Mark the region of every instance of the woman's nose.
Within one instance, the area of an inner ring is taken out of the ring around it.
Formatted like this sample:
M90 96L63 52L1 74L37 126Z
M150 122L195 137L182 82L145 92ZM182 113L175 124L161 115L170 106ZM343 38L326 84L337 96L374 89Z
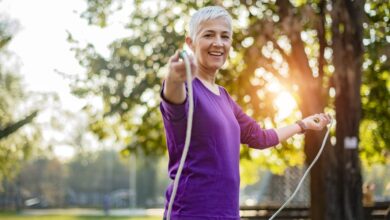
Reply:
M221 37L216 37L213 42L213 45L216 46L223 46L222 40Z

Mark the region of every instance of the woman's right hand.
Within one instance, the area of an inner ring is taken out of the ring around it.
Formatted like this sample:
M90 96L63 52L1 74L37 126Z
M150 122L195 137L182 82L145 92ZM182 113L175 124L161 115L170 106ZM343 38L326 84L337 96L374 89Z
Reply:
M184 61L179 58L179 53L178 51L170 58L168 63L169 69L168 73L165 79L165 84L163 92L163 95L165 99L174 104L180 104L184 102L186 97L186 92L184 83L187 79L186 74L186 70ZM193 56L189 55L188 56L190 62L192 77L194 77L196 69L197 69Z
M169 65L169 71L166 77L166 81L168 81L171 83L178 83L180 84L185 82L187 77L186 76L186 70L184 61L180 59L178 50L174 55L170 57L168 65ZM193 56L187 53L191 66L191 69L192 77L194 77L194 73L196 70L196 64L195 64Z

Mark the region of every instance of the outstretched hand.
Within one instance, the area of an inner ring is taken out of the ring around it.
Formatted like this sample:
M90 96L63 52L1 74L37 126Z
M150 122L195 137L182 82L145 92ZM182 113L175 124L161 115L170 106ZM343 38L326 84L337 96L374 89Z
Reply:
M178 50L174 55L170 57L169 62L169 71L166 80L173 83L184 83L186 80L186 74L185 63L180 59ZM197 68L196 63L193 56L189 54L186 55L188 56L190 63L191 67L192 77L194 77L194 74Z
M165 84L162 96L168 101L174 104L181 104L185 102L186 96L185 82L187 78L186 73L186 67L185 63L179 56L178 50L171 58L170 56L168 67L169 65L169 71L165 79ZM193 77L197 67L193 57L194 56L188 55L189 61L190 61L192 77Z
M305 124L308 130L321 130L327 125L331 122L332 119L330 115L328 114L321 113L319 114L315 114L307 117L302 120Z

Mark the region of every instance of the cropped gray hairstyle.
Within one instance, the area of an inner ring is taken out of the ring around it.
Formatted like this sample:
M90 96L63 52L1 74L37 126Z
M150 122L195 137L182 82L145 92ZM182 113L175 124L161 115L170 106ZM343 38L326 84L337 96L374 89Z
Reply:
M220 18L224 18L229 23L230 27L231 30L232 28L232 19L229 13L223 8L219 6L209 6L201 9L194 14L191 18L189 25L189 32L190 38L194 41L199 28L200 24L205 21Z

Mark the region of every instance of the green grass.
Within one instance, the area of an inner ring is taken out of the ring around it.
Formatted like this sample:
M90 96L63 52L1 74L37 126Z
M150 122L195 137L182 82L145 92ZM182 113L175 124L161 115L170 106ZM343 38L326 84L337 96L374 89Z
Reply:
M160 220L163 218L159 217L115 217L95 216L74 216L70 215L62 216L55 215L39 216L34 216L20 215L13 213L8 212L4 213L0 213L0 219L3 220L96 220L94 219L101 220Z

